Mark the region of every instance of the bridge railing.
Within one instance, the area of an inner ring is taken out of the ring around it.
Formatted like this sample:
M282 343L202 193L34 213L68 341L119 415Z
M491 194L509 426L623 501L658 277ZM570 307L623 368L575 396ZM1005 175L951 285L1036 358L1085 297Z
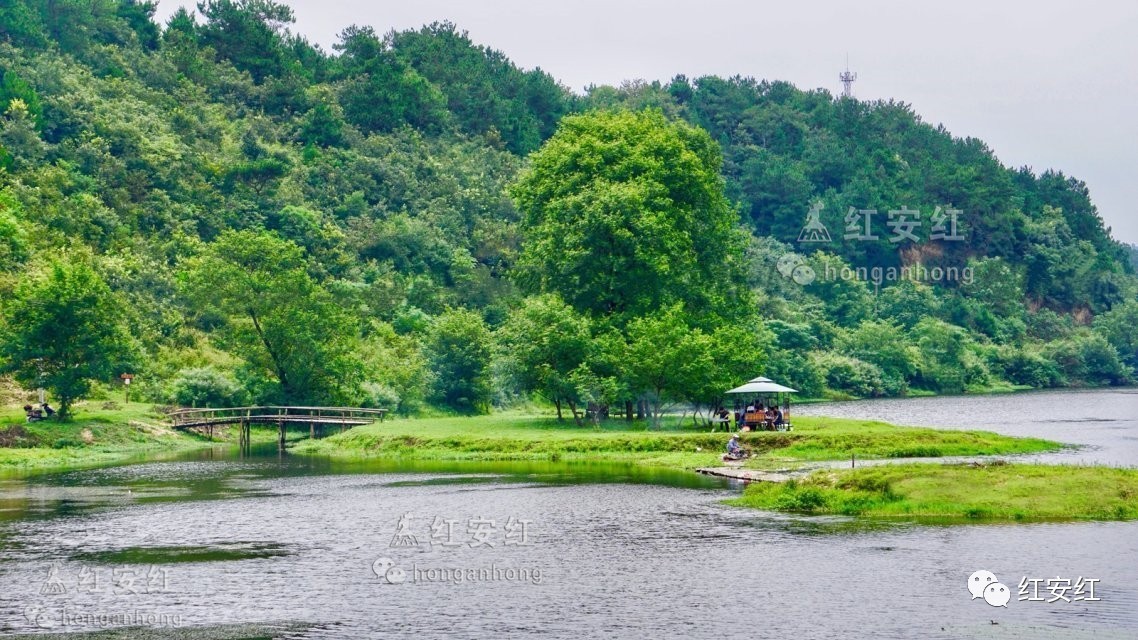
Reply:
M188 408L176 409L168 412L174 427L197 424L215 424L245 421L258 421L277 420L289 422L304 422L306 417L316 421L330 422L343 421L350 422L383 420L387 410L355 407L260 406L248 407L216 408Z

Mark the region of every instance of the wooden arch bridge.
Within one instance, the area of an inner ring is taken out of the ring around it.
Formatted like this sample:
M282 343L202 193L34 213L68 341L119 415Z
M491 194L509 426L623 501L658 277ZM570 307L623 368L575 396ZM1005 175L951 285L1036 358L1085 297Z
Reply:
M276 425L278 430L278 446L282 452L285 447L285 437L287 429L308 426L310 438L317 438L324 433L325 428L332 427L342 431L346 428L364 425L383 420L387 410L379 409L336 407L270 406L230 408L198 408L176 409L168 412L175 430L192 430L213 436L215 428L233 426L240 427L239 443L242 454L248 453L250 446L250 429L252 424L263 424Z

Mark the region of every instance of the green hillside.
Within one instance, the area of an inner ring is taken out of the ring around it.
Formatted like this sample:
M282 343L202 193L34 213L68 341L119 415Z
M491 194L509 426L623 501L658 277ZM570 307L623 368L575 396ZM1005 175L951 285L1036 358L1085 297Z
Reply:
M1083 183L1058 169L1006 168L983 143L926 123L903 102L862 102L781 82L712 77L594 87L577 96L540 69L524 70L448 22L382 35L383 25L346 27L330 53L294 34L292 11L270 0L208 0L157 25L153 3L104 0L11 0L0 9L0 369L26 390L43 384L61 402L103 393L129 370L141 400L197 405L272 402L381 405L411 414L432 407L476 412L533 398L575 414L591 403L660 415L672 402L715 405L723 388L763 372L818 398L1130 383L1138 366L1138 286L1132 248L1112 240ZM799 242L812 207L830 242Z

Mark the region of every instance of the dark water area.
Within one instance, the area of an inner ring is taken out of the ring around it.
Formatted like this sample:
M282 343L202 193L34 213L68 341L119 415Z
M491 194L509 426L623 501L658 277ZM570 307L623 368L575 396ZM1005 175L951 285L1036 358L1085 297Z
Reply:
M219 449L175 460L0 480L0 633L7 636L133 638L580 638L1136 638L1138 628L1138 523L1015 524L946 526L824 517L796 517L725 506L739 486L690 473L609 464L336 462L261 451L247 460ZM1080 442L1105 460L1127 460L1126 430L1110 430L1111 402L1134 402L1132 391L1087 401L1097 420L1089 430L1038 420L1034 429L1017 396L993 397L990 412L1011 401L1004 415L1018 418L985 429ZM967 576L980 569L991 571L1012 591L1007 607L994 607L968 594ZM946 399L974 408L976 398L906 400L897 422L922 425L946 409ZM1038 578L1041 600L1019 600L1019 585ZM866 411L884 418L894 405L868 403ZM1059 404L1081 401L1078 394L1059 394ZM1051 601L1050 585L1070 599ZM815 408L844 411L854 403ZM1036 395L1030 406L1050 407ZM1082 579L1081 600L1072 589Z

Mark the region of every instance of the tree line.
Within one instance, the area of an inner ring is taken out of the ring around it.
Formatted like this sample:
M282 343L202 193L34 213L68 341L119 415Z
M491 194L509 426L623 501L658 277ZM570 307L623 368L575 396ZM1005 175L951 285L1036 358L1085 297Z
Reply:
M206 1L157 25L152 2L14 0L0 11L0 366L25 387L52 387L64 408L131 371L143 396L153 402L212 405L252 402L304 402L387 406L409 414L431 405L470 412L537 397L583 422L588 404L657 416L673 402L705 409L721 401L721 391L761 373L815 396L839 397L1128 383L1138 363L1138 291L1132 250L1110 238L1084 184L1059 172L1005 168L983 143L925 123L903 103L856 101L777 82L711 77L593 87L576 96L539 69L524 70L447 22L381 35L370 26L349 26L329 53L291 32L292 10L270 0ZM963 241L894 244L887 238L809 246L797 242L808 208L820 204L824 224L839 237L848 209L959 209ZM860 267L970 267L972 282L869 282L821 278L799 282L780 273L780 260L794 252L816 275Z

